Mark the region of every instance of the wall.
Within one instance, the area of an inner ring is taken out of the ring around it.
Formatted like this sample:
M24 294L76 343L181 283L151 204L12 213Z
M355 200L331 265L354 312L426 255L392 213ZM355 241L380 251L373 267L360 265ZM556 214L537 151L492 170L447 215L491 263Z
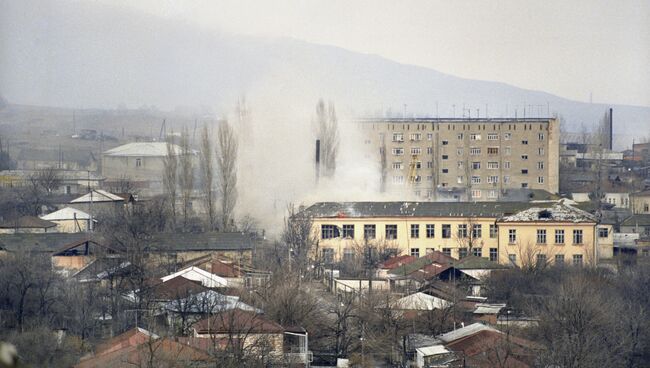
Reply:
M72 233L83 232L88 231L88 227L90 220L69 220L50 220L57 224L57 232L66 233Z
M603 200L604 203L613 204L617 208L630 208L629 193L605 193Z
M650 193L646 195L642 195L637 193L630 196L630 201L632 208L633 214L650 214Z

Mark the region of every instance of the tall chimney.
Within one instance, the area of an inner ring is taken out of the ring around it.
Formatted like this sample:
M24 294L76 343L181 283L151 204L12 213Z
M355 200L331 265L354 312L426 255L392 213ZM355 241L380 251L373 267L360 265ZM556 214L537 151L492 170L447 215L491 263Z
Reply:
M317 139L316 142L315 161L316 181L316 183L318 183L320 174L320 139Z
M608 141L609 146L608 149L611 150L613 149L613 110L611 107L609 110L609 143Z

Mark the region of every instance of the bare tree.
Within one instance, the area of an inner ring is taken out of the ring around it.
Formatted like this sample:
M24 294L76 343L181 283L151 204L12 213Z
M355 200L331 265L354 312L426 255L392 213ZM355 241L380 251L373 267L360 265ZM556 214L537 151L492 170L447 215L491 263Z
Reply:
M165 193L169 200L171 218L172 220L172 226L175 227L176 221L176 211L178 168L178 157L174 142L173 131L171 137L167 140L167 152L163 162L164 167L163 178L163 184Z
M475 247L482 248L484 242L482 239L483 233L482 224L477 223L476 219L470 216L469 216L464 219L464 223L458 224L458 230L454 237L460 249L466 249L470 256Z
M387 154L386 149L385 136L382 134L379 151L380 155L380 192L383 193L386 191L387 171L388 173L387 164Z
M179 160L179 167L180 171L178 176L179 186L181 191L183 222L184 229L186 229L188 224L188 220L191 214L191 198L194 185L193 155L189 140L189 133L187 127L185 127L180 141L181 152Z
M336 169L336 163L339 144L338 119L337 118L334 104L330 101L327 107L321 98L316 105L316 120L318 132L317 135L321 142L321 162L324 167L324 176L333 176Z
M224 231L228 231L232 229L233 214L237 200L237 168L238 146L238 139L233 129L229 123L225 120L220 123L217 134L217 143L216 151L219 193L221 197L222 225Z
M111 182L107 187L108 191L112 193L122 193L127 194L138 195L139 189L134 181L132 181L129 177L125 176L121 176L118 180Z
M204 125L201 136L200 162L201 174L201 187L203 194L208 220L208 227L210 230L214 229L216 224L214 202L214 177L213 154L212 143L207 125Z
M282 241L286 246L287 254L291 254L289 269L291 269L293 263L300 274L306 271L308 264L310 253L317 243L317 237L313 230L313 218L303 212L297 212L293 204L287 205L287 216L284 222L284 229L282 235Z
M34 182L38 185L42 187L45 192L49 195L54 191L60 187L62 180L60 174L58 170L50 167L39 170L37 172L30 176L30 180Z

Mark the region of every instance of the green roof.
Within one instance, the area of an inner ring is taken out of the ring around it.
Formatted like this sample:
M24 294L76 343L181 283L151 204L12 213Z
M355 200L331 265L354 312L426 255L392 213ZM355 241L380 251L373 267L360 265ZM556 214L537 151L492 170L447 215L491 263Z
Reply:
M427 257L419 258L412 262L401 266L389 272L390 274L400 276L406 276L428 265L433 263L433 260Z
M455 267L461 270L480 269L503 269L507 268L507 267L496 262L490 260L486 258L475 256L469 256L462 259L455 264Z

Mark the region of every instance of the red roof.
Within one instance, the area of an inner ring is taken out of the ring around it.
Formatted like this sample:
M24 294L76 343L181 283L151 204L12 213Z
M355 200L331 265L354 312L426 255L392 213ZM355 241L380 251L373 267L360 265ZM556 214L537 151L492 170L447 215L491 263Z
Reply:
M206 334L211 333L215 334L230 333L261 334L278 334L284 332L284 328L280 325L267 319L262 315L254 312L237 309L232 309L202 320L193 325L198 334Z
M408 255L401 255L403 256L398 256L392 257L382 263L379 267L379 268L384 269L389 269L389 270L397 268L405 264L411 263L417 259L416 257Z
M136 346L156 337L148 331L137 327L135 327L98 345L95 351L95 356L106 354L127 347Z
M218 260L213 260L210 264L210 272L216 275L223 277L233 278L241 276L241 272L233 263L229 263Z
M181 276L177 276L165 282L161 282L151 287L148 291L155 299L164 300L170 300L183 298L209 290L206 287L202 286L201 282L187 279Z
M497 331L487 330L483 330L476 333L456 340L445 345L446 348L455 352L462 352L464 356L468 359L467 363L473 367L487 368L495 366L497 361L505 367L512 368L520 368L531 367L535 355L533 351L536 345L532 342ZM502 350L508 349L508 356Z

